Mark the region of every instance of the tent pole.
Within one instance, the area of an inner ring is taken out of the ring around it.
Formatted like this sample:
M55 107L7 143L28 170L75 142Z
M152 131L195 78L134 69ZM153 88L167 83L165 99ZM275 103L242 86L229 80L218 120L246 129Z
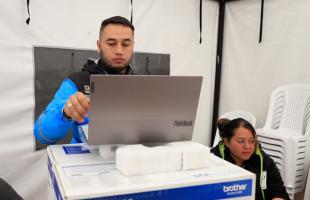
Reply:
M223 42L224 30L225 10L226 0L219 0L219 11L218 28L217 49L216 60L215 79L214 94L213 105L212 126L212 131L211 146L212 146L215 136L217 128L216 125L218 120L219 106L220 90L221 78L222 58Z

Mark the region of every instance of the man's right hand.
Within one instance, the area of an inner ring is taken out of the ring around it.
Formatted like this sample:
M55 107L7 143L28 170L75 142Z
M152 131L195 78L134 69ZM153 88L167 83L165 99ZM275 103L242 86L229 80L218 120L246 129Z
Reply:
M69 117L73 120L74 120L81 123L85 121L84 120L87 115L87 114L89 107L89 99L87 96L80 92L77 92L68 99L64 107L63 112Z

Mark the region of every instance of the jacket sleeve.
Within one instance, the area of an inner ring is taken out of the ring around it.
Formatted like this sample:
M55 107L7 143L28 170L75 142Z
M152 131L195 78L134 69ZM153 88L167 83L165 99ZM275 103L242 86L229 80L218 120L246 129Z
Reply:
M34 128L34 134L37 139L44 144L52 144L62 139L67 135L69 130L73 126L74 121L64 118L63 113L63 109L66 102L69 97L78 91L74 83L69 79L65 79L60 87L56 93L53 100L49 104L44 111L38 118L35 123Z
M278 198L282 198L286 200L289 200L289 197L285 187L280 173L277 166L276 165L273 160L269 157L267 157L268 163L269 163L267 167L267 191L264 193L267 193L270 199L278 197Z

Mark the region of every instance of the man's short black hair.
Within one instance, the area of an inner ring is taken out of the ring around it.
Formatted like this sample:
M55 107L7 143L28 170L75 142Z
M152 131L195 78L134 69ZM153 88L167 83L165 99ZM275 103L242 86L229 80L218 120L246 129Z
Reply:
M111 17L102 21L100 29L100 34L106 26L110 24L119 24L129 27L134 32L135 29L131 22L127 19L121 16L115 16Z

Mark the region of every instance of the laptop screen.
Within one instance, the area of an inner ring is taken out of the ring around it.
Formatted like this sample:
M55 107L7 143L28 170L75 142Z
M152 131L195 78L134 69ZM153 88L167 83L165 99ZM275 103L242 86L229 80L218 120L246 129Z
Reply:
M113 144L157 143L179 141L192 139L193 130L200 93L202 81L202 76L179 76L157 75L132 75L128 76L120 75L91 75L91 82L90 106L89 115L88 144L92 145Z

